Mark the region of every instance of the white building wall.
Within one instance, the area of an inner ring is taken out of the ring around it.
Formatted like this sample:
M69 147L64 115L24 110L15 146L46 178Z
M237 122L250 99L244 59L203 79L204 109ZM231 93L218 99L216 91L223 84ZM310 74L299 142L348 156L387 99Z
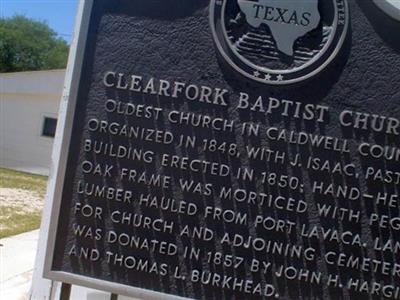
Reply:
M8 168L37 174L48 175L49 171L52 147L53 143L53 138L42 136L44 117L58 118L57 117L63 86L65 73L64 69L47 71L12 73L0 74L0 167Z

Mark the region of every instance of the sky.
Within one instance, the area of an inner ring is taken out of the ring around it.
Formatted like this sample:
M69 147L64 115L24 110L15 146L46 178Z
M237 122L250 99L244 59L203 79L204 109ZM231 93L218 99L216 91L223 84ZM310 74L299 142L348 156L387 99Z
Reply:
M44 21L56 32L69 43L71 42L72 34L77 6L78 0L0 0L0 13L1 17L11 17L16 14L21 14L36 20Z

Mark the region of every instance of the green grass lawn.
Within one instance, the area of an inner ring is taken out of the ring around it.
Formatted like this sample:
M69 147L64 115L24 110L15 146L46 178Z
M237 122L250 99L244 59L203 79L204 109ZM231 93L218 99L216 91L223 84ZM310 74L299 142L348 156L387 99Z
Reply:
M7 201L3 201L0 204L0 238L7 237L39 228L41 217L41 211L37 209L32 210L27 213L26 208L27 204L25 203L20 206L17 204L10 205ZM30 174L6 169L0 168L0 188L15 189L27 191L36 198L44 199L47 183L47 177Z

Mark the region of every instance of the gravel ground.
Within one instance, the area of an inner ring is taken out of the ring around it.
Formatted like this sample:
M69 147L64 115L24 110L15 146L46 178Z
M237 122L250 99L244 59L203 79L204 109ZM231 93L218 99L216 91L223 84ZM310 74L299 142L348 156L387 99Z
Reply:
M7 188L0 188L0 207L14 208L18 209L22 213L32 213L39 212L42 210L44 203L44 199L38 195L38 193L21 189Z

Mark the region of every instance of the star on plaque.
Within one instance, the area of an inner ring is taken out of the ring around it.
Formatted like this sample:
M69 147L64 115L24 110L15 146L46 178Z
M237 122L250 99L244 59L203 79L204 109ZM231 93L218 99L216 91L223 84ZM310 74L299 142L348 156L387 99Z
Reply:
M254 74L254 76L259 77L260 76L260 72L259 71L255 71Z
M283 77L280 73L277 77L277 81L283 81Z
M265 80L270 81L271 79L271 75L269 74L265 74Z

